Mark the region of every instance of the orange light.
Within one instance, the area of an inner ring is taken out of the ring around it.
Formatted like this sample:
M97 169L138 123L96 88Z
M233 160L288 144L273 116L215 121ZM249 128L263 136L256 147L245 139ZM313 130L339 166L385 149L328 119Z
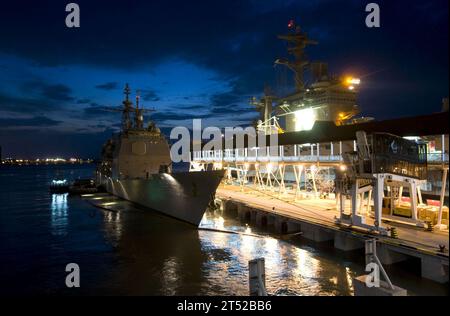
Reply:
M350 86L359 85L360 85L361 81L359 78L349 77L348 76L345 80L345 84Z

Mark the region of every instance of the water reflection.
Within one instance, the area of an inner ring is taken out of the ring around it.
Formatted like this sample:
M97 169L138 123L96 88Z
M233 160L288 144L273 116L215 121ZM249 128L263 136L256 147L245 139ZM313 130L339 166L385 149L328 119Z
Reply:
M119 211L116 212L112 211L108 211L104 212L104 217L105 229L108 235L108 237L116 242L120 240L122 233L122 228L123 230L121 219L121 212ZM114 205L118 202L109 202L101 204L106 206L106 204L110 205ZM110 204L113 203L115 204Z
M346 267L337 265L333 262L328 262L314 257L314 253L268 236L264 236L240 234L229 234L220 232L200 231L200 242L202 246L202 251L212 254L204 264L204 270L210 283L216 287L222 287L225 294L235 294L248 295L248 261L260 257L265 258L267 290L270 294L285 295L333 295L352 294L352 290L347 286L347 282L340 282L339 274L346 274ZM217 253L223 254L219 257ZM226 284L222 281L226 279Z
M177 289L180 279L179 275L183 272L179 268L179 264L176 257L171 257L164 261L163 265L162 274L162 288L164 292L163 295L177 295Z
M51 211L51 219L52 235L63 235L67 234L68 216L68 205L67 200L68 194L67 193L63 194L52 194Z
M325 255L322 251L308 247L302 240L287 240L277 239L267 234L240 223L238 219L229 218L219 213L206 213L201 226L208 229L197 229L147 210L137 210L130 206L123 206L121 202L117 204L108 204L120 211L114 212L105 212L104 222L107 239L114 244L119 260L106 287L117 284L126 294L153 295L248 295L248 261L257 258L265 258L267 292L272 295L353 295L352 278L363 273L362 266L346 261L335 254ZM116 202L108 200L106 203Z

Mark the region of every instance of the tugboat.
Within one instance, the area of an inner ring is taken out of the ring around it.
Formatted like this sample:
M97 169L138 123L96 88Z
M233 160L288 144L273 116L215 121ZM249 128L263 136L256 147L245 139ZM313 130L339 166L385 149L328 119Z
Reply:
M97 184L103 186L109 193L137 204L179 220L198 226L210 202L214 198L216 190L224 175L224 171L172 172L172 163L169 145L166 139L154 122L150 122L149 127L144 127L143 117L144 109L139 107L139 96L137 96L135 107L129 99L130 89L127 83L124 90L125 98L119 111L122 112L122 128L120 133L115 135L104 144L102 151L102 160L97 169L96 180Z

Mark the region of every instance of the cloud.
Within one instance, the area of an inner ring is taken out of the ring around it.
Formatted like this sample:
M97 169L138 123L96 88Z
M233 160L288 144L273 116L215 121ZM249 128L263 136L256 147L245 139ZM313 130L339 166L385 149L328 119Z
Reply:
M208 107L205 105L184 105L179 107L183 109L184 110L194 110L205 109Z
M91 103L91 100L86 98L84 99L78 99L76 103L79 104L87 104Z
M107 83L96 85L95 87L98 89L109 91L118 89L118 87L119 87L117 82L107 82Z
M156 113L151 115L151 119L157 121L163 122L164 121L180 121L192 119L200 119L209 118L210 116L208 112L208 114L204 114L184 113L167 111L165 112L158 112Z
M60 125L61 121L54 120L44 116L34 116L36 117L28 118L0 118L0 126L5 127L46 127Z
M141 96L144 101L153 101L155 102L160 100L161 98L157 95L156 91L148 89L144 89L142 90L141 91Z
M71 90L70 88L64 85L60 84L55 84L57 85L47 85L42 88L42 95L47 98L52 100L63 101L70 101L74 99L71 95L70 97Z
M34 80L32 81L26 81L21 84L20 88L26 95L32 94L36 94L45 99L53 101L71 101L75 99L71 96L72 92L72 89L64 84L53 84L49 83L39 80Z
M39 98L29 98L15 97L3 94L0 94L0 110L8 112L23 113L41 113L58 110L62 107L57 103L47 99Z
M82 112L83 117L87 118L104 117L117 117L118 120L120 116L119 113L120 109L118 107L116 108L107 107L94 102L92 102L89 106L84 108Z

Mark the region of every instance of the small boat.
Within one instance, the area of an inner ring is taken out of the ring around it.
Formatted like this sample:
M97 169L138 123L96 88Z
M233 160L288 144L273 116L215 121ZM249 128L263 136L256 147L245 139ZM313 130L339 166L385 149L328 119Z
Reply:
M50 193L65 193L69 192L69 182L65 179L53 179L51 183L49 189Z

